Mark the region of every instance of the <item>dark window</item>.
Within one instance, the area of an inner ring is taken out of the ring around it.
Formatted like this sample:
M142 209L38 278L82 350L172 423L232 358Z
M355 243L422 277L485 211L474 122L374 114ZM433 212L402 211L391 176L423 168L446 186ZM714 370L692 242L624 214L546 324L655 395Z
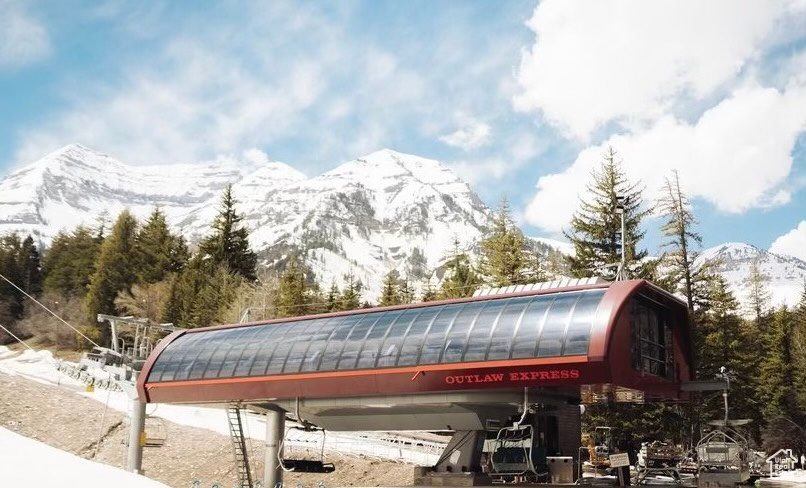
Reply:
M378 367L388 367L396 365L402 342L412 324L423 311L420 309L405 310L394 323L388 332L381 347L378 359L376 365Z
M325 348L330 338L333 334L336 328L344 321L344 317L334 317L321 326L320 330L315 331L305 354L305 358L300 371L306 372L311 371L315 371L319 369L319 364L322 359Z
M351 331L357 322L361 320L365 316L345 316L336 326L328 341L324 351L323 356L318 368L319 371L332 371L337 369L338 362L345 344L345 340L349 336Z
M640 372L651 375L670 378L673 374L674 370L672 346L672 331L664 316L663 309L645 299L637 298L632 300L630 310L632 343L631 348L633 369Z
M417 316L410 326L405 338L400 348L400 353L397 365L400 366L417 364L418 355L420 353L425 335L438 313L441 311L441 307L431 307L433 308L421 309L422 313Z
M283 373L294 373L299 372L303 360L312 340L326 324L329 319L317 319L309 321L301 321L295 331L293 342L283 368Z

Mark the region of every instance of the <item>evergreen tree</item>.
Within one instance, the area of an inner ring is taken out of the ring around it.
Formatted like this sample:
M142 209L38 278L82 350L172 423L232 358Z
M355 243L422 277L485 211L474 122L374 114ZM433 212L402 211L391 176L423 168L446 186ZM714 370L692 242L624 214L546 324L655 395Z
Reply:
M486 282L494 286L506 286L524 283L526 279L526 272L529 265L529 257L526 250L526 242L520 230L511 222L509 206L507 200L503 199L496 214L493 232L481 242L481 270Z
M341 307L339 306L341 305L339 301L340 297L340 292L336 283L332 281L330 288L326 297L325 312L332 312L339 311Z
M341 295L341 310L355 310L361 308L361 295L363 287L363 283L359 280L356 279L352 271L350 271L345 277L345 286Z
M235 210L236 201L232 193L232 186L228 185L224 192L218 214L212 225L214 232L199 244L199 253L209 259L211 264L225 264L232 271L250 281L256 280L256 270L257 256L249 247L247 228L241 225L242 218Z
M384 278L382 286L382 294L379 302L379 306L390 306L402 303L402 299L400 294L399 277L399 273L392 269Z
M29 235L22 242L17 259L21 282L20 286L28 293L34 295L40 294L42 290L41 264L39 252L34 242L33 238Z
M623 273L630 277L642 277L645 272L641 261L648 255L645 250L637 250L638 244L645 234L640 229L641 220L649 214L650 210L641 210L642 202L642 191L637 184L630 183L621 169L620 162L616 160L616 153L611 146L605 154L599 171L592 171L593 183L587 186L588 192L593 197L591 201L581 200L579 209L574 215L571 222L571 232L564 231L565 235L575 247L574 255L567 257L571 274L576 277L588 277L596 275L611 275L621 261L621 217L616 212L620 196L622 199L626 236L624 236L626 268Z
M749 306L759 329L763 330L763 322L765 317L769 314L770 302L770 293L767 287L769 277L763 274L758 267L758 261L754 260L751 264L750 270L749 281L750 288L749 293Z
M98 234L86 227L78 226L71 234L59 233L53 240L42 261L43 289L68 297L85 297L91 277L94 273L102 241L98 239Z
M708 309L702 316L701 330L702 342L696 376L701 379L713 379L723 365L731 375L731 386L730 401L732 418L749 418L755 421L753 427L753 435L758 441L761 418L761 411L757 393L756 374L753 358L758 353L757 338L752 336L749 330L738 315L739 305L732 293L728 289L726 281L720 275L711 280L708 301ZM705 411L711 419L722 417L721 399L714 398L707 405Z
M286 317L303 315L307 313L308 300L307 299L307 289L304 268L298 257L295 255L290 258L285 270L281 275L279 280L277 301L276 302L276 313L277 317Z
M0 274L19 287L23 280L23 271L20 266L20 256L22 252L22 242L17 234L10 234L0 238ZM0 324L11 324L23 316L24 305L24 295L6 280L0 279Z
M760 362L759 396L762 401L764 416L768 419L779 417L794 418L798 413L799 408L797 385L797 375L794 367L796 360L793 344L796 315L784 306L776 311L762 336L762 344L764 352L764 360Z
M442 283L441 288L438 294L438 298L445 299L468 297L474 293L475 289L480 283L478 276L471 266L467 254L460 251L458 239L455 239L452 255L445 265L446 273ZM424 296L423 301L428 301Z
M135 259L138 267L138 281L142 283L155 283L161 281L170 273L180 272L189 259L189 253L184 239L171 233L168 227L165 214L157 207L138 233L135 245L136 255Z
M426 282L422 288L422 292L421 301L424 302L428 302L436 300L438 297L438 293L432 283L430 275L426 281Z
M673 170L673 181L666 177L659 204L659 210L665 221L661 227L661 231L668 239L663 246L671 249L667 256L670 267L672 285L680 284L681 291L686 298L688 307L690 312L694 310L693 293L693 280L694 268L693 264L697 256L692 247L693 243L702 244L702 237L692 229L697 222L688 199L681 189L677 170Z
M137 220L127 211L123 211L119 216L109 236L102 244L96 269L90 280L90 284L85 303L89 324L96 324L96 318L98 313L115 314L117 310L115 306L115 299L120 291L129 290L136 280L136 267L132 265L131 261L134 251L137 227ZM108 328L103 328L102 333L102 340L108 339Z
M413 287L407 276L400 280L399 285L399 292L401 303L405 304L409 304L415 301L415 292Z
M806 284L804 284L804 290L802 294L800 302L796 308L795 313L792 337L793 362L792 366L795 376L794 385L798 409L802 412L806 413Z

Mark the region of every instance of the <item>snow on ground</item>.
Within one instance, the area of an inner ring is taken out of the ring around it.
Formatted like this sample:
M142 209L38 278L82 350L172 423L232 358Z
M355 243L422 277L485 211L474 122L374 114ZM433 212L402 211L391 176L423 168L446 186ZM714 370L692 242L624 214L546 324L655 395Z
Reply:
M112 409L128 413L130 404L126 392L97 389L89 393L83 384L56 369L58 362L49 351L36 351L27 350L20 354L9 353L8 349L0 345L0 373L20 376L43 383L57 385L76 391L80 394L105 404ZM434 465L442 452L443 444L425 442L425 447L415 448L387 440L389 436L377 433L328 432L325 437L325 449L346 454L358 454L375 458L409 462L424 465ZM185 405L149 404L146 411L149 416L159 417L176 424L209 430L226 436L230 435L225 409ZM286 450L292 453L299 452L317 453L321 449L322 433L288 429L285 444ZM248 412L245 417L244 432L247 437L259 441L265 439L265 420L263 416ZM406 440L401 437L397 440Z
M111 466L90 461L17 434L0 426L0 486L29 486L36 487L55 486L93 488L106 488L112 486L118 488L168 488L164 484ZM47 467L45 469L37 469L33 466Z

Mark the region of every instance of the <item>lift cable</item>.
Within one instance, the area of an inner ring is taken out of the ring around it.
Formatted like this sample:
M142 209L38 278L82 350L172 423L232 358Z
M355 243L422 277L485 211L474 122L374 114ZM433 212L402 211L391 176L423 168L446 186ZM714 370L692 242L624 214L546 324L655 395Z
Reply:
M0 277L7 282L12 286L41 307L57 319L66 325L82 337L93 345L97 347L101 348L101 346L79 330L67 322L62 318L51 310L22 289L10 280L0 273Z
M1 328L13 338L15 339L22 344L27 348L30 350L35 352L36 351L21 339L18 337L7 328L1 324L0 323L0 328Z

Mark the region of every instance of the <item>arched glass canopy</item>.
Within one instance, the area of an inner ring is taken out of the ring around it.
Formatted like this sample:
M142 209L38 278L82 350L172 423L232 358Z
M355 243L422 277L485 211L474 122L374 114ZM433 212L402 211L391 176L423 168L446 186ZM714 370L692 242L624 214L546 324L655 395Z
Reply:
M156 359L148 375L148 383L190 380L337 371L499 360L587 355L595 313L606 290L601 288L549 294L503 298L301 319L221 329L189 331L169 344Z

